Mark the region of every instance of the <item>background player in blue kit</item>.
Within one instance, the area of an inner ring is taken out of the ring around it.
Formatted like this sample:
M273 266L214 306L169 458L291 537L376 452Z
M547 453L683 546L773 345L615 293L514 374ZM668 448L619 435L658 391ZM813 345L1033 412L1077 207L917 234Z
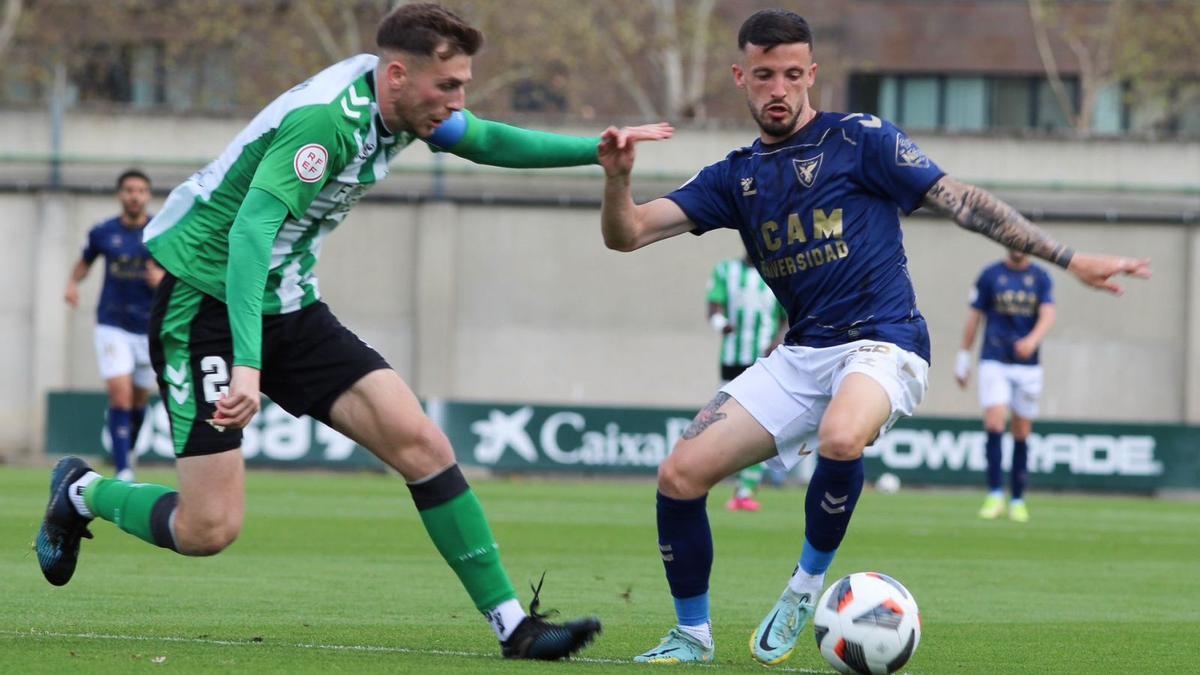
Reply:
M150 180L142 171L131 169L121 173L116 182L117 196L122 208L121 214L92 227L80 259L74 265L64 295L65 302L77 308L79 300L78 284L85 278L96 259L103 256L105 260L104 280L97 308L97 321L94 338L99 371L106 384L109 401L107 424L111 440L112 456L118 479L133 481L132 450L142 424L149 395L156 385L149 354L147 332L154 288L162 276L162 270L153 261L142 240L143 229L150 219L147 208L150 197Z
M988 494L979 513L980 518L994 519L1004 514L1001 443L1010 408L1013 445L1011 468L1012 501L1009 514L1013 521L1028 522L1029 515L1024 500L1028 457L1027 440L1038 413L1044 375L1039 362L1039 347L1056 319L1051 276L1020 251L1010 250L1006 259L986 267L979 276L973 289L962 344L955 363L955 376L960 388L967 385L973 347L980 321L987 318L979 366L978 388L987 436L986 447Z
M601 227L607 247L627 252L688 231L697 234L724 227L737 229L753 262L788 313L790 324L785 343L724 387L696 417L659 470L657 508L659 546L679 622L658 645L634 659L643 662L710 662L714 657L708 597L713 550L705 503L710 488L732 473L777 455L788 466L814 450L820 454L806 496L804 540L799 562L778 601L750 638L753 658L770 666L790 657L847 527L863 485L862 450L899 417L910 415L924 396L930 349L925 321L917 309L898 217L923 205L1004 245L1055 262L1088 285L1120 293L1112 275L1149 276L1149 261L1072 252L987 192L948 177L892 124L871 115L817 112L807 98L816 76L810 28L797 13L767 9L751 16L739 30L740 61L731 70L762 133L754 143L709 166L669 196L636 206L630 196L634 149L617 147L615 129L608 132L599 153L606 175Z

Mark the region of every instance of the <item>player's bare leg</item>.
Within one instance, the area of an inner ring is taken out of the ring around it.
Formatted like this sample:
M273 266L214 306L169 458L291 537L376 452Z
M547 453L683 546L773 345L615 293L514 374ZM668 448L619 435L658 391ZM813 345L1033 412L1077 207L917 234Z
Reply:
M713 556L712 539L706 511L706 497L711 488L726 477L776 455L774 438L740 403L724 392L719 392L714 399L699 412L671 453L659 468L657 507L659 546L679 622L657 646L636 657L634 661L646 663L711 662L716 654L712 638L708 594L708 585Z
M561 659L569 656L590 642L600 630L599 620L590 618L560 624L547 623L537 611L539 583L527 617L521 607L500 558L499 551L481 507L458 467L447 436L425 415L415 395L394 370L382 369L369 372L336 400L329 414L334 427L372 452L405 477L427 532L478 608L486 616L502 645L502 653L509 658Z
M59 461L52 473L50 501L37 539L39 564L47 580L56 585L65 585L74 573L81 537L92 538L86 527L94 517L108 520L126 532L154 545L192 556L214 555L228 547L240 533L244 515L244 462L240 448L227 451L177 459L179 489L148 483L132 483L115 478L103 478L78 457L67 457Z
M865 447L873 441L891 414L891 403L884 388L870 376L852 371L845 378L832 398L819 427L819 458L806 498L806 533L801 558L780 598L749 639L752 657L766 665L775 665L787 660L794 652L799 634L810 619L824 584L824 577L844 536L863 484L862 455Z
M1029 521L1029 514L1024 498L1027 478L1028 451L1027 440L1032 431L1033 420L1021 416L1014 413L1011 422L1011 431L1013 439L1013 450L1010 474L1012 499L1010 505L1009 516L1012 521L1023 523Z
M988 493L978 515L984 519L995 519L1005 514L1005 505L1003 491L1003 476L1001 442L1008 420L1009 411L1006 405L994 405L986 408L984 412L984 426L987 434L986 449Z
M217 554L233 543L240 533L245 513L245 473L243 456L240 449L206 455L180 458L176 461L179 480L179 498L171 529L177 552L191 556L205 556Z

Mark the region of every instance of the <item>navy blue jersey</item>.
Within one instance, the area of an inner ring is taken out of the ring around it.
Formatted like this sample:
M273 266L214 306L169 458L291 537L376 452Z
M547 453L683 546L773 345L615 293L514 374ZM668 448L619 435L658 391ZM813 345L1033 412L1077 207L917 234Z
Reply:
M1016 357L1013 348L1014 343L1029 334L1037 323L1040 305L1054 303L1052 292L1053 283L1049 274L1039 266L1031 265L1025 270L1012 270L1002 261L986 267L979 276L972 291L971 306L984 314L986 320L981 359L1013 364L1034 365L1039 363L1039 355L1036 350L1030 359L1023 360Z
M150 312L154 293L146 278L146 268L151 256L142 241L143 229L124 226L118 216L94 226L89 232L87 244L82 251L82 259L90 265L99 255L105 258L104 280L97 309L97 323L116 327L132 333L143 334L147 332Z
M930 360L929 336L924 317L919 313L902 243L899 214L912 212L943 173L901 130L877 117L861 114L821 113L785 141L771 145L758 140L700 171L693 179L667 197L679 205L699 234L719 228L738 229L750 257L790 317L787 343L823 348L864 339L890 342Z

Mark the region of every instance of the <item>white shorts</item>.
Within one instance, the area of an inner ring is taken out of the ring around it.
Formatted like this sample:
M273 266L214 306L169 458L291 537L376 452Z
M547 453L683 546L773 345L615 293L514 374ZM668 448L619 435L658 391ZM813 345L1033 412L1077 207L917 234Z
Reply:
M985 409L997 406L1006 406L1016 415L1032 421L1038 417L1040 397L1043 389L1043 369L1038 365L1007 364L992 360L980 360L978 368L978 387L980 404Z
M774 438L778 454L777 465L788 471L805 456L817 450L820 423L830 401L847 375L856 372L869 376L885 389L891 404L891 415L878 432L885 433L900 417L911 416L923 398L927 388L928 363L915 354L889 343L862 340L846 344L823 348L782 345L720 390L735 398Z
M106 380L119 376L132 375L134 387L152 390L155 386L155 376L149 356L148 336L131 333L116 327L105 325L96 325L94 339L99 371L102 378Z

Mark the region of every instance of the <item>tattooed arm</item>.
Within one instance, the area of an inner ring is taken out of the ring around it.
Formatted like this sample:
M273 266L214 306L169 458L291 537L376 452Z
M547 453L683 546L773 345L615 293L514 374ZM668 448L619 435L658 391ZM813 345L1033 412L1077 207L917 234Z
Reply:
M1119 294L1124 290L1109 279L1115 275L1122 274L1143 278L1150 277L1149 260L1077 253L1057 242L1045 232L1030 222L1012 207L980 188L944 176L926 193L922 205L936 212L949 216L961 227L981 234L1011 249L1019 250L1056 264L1069 271L1085 284Z

